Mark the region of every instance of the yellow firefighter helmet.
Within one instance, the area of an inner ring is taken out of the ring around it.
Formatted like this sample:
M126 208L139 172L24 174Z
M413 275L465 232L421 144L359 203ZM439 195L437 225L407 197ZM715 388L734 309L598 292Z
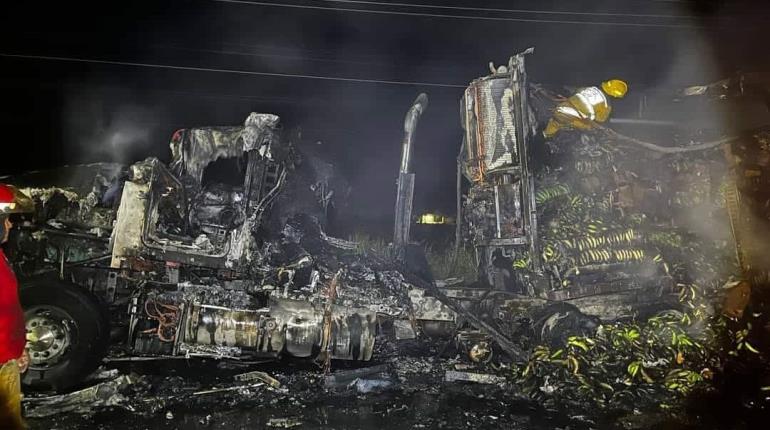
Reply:
M602 90L607 94L611 96L616 98L620 98L624 97L628 89L628 85L624 81L617 79L612 79L607 81L606 81L601 84Z

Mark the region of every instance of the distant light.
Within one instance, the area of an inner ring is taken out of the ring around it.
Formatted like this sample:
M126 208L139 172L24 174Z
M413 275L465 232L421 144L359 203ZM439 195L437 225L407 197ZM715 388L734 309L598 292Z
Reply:
M450 224L454 224L454 220L455 219L438 214L426 213L422 215L417 219L417 224L427 224L431 225Z

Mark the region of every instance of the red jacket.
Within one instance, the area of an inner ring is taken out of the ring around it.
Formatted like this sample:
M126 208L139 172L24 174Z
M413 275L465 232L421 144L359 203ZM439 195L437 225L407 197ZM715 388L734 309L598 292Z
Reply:
M0 248L0 364L4 363L10 360L19 358L22 354L26 343L26 332L23 311L21 307L18 295L18 286L16 278L5 255Z

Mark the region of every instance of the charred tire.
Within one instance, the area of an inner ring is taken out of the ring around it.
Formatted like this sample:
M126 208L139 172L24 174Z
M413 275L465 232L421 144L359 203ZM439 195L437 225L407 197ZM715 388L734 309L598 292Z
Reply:
M22 384L27 388L38 390L50 390L63 391L80 383L84 377L98 366L105 354L109 339L109 323L97 300L78 286L53 279L37 279L21 285L20 298L25 315L30 363L28 371L23 375Z

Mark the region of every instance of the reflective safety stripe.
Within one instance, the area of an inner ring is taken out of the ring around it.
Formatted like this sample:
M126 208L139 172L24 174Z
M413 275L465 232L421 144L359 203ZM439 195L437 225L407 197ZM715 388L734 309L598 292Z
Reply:
M602 104L607 104L607 100L603 92L599 88L595 87L590 87L586 88L577 93L577 94L586 98L589 104L593 105Z
M596 113L594 107L600 104L607 105L607 100L602 91L595 87L589 87L583 89L574 95L585 105L587 109L588 119L592 120L596 120Z
M586 109L587 117L588 119L593 120L594 120L596 116L595 111L593 105L589 102L588 98L579 93L575 94L575 95L582 103Z
M21 392L19 368L15 359L6 362L0 365L0 425L5 429L25 429L26 426L22 418L21 407Z
M574 107L570 106L558 106L556 110L557 112L565 115L572 116L577 118L581 118L582 116Z

